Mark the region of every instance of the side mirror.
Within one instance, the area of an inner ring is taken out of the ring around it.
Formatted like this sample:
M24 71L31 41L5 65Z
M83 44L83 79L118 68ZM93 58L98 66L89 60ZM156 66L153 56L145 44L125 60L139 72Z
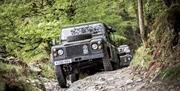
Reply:
M56 44L56 39L52 39L52 46L55 46Z
M110 26L108 26L109 33L110 32L116 32L116 30L115 30Z

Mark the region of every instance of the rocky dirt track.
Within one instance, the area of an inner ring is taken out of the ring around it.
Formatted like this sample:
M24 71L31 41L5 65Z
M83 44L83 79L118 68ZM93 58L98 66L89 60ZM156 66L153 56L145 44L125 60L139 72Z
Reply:
M158 81L154 81L150 82L144 79L147 79L138 75L137 75L135 71L130 67L126 67L128 68L125 68L113 71L107 72L101 72L96 74L77 81L71 84L71 85L69 88L65 89L60 88L56 80L52 80L44 79L44 83L46 90L47 91L180 91L180 80L178 81L177 79L176 83L170 84L169 86L169 83Z

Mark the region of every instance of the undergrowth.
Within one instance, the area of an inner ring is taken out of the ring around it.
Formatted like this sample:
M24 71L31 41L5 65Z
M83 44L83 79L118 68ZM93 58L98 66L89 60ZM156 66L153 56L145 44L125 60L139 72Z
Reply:
M153 31L150 33L148 41L147 40L148 45L145 49L143 46L139 47L140 48L136 50L134 57L131 63L133 65L139 65L147 68L148 66L148 72L154 75L159 74L161 75L157 77L159 77L163 79L177 78L180 77L180 57L179 59L180 51L180 34L179 36L180 30L180 5L174 5L168 9L158 17L153 25ZM158 68L159 70L160 68L159 72L156 72ZM144 61L144 65L143 63Z
M146 48L143 46L140 47L136 50L132 60L131 63L131 65L136 66L141 66L147 68L148 68L149 63L152 59L152 55L150 54L152 50L148 48Z
M21 73L15 73L17 72L13 69L15 68L7 70L5 71L7 72L2 73L0 72L1 73L0 78L1 79L0 84L0 91L40 91L40 88L37 86L35 86L31 83L30 83L26 81L31 81L35 79L32 79L30 75L28 76L23 76L23 74ZM17 66L16 68L18 68Z

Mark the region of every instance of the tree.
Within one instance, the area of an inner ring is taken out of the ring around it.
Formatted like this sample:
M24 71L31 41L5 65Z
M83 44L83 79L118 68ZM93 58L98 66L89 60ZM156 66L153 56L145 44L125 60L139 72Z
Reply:
M143 9L143 1L141 0L137 0L138 4L138 19L140 32L142 41L145 46L146 39L146 36L144 28L144 22Z
M137 24L136 14L134 10L134 0L105 0L107 1L99 0L75 0L77 1L71 0L16 0L4 0L0 2L0 11L3 13L0 13L0 37L1 39L0 44L0 48L17 57L26 61L35 59L49 55L45 50L50 49L50 45L47 44L47 42L54 38L59 39L59 31L62 26L92 21L100 21L105 23L111 26L117 30L113 35L114 35L112 39L117 42L122 41L124 45L126 40L129 44L129 39L132 39L133 43L132 41L129 45L134 44L134 37L127 38L126 33L126 31L131 30L136 30ZM1 54L1 49L0 52Z
M145 46L146 39L146 36L144 28L144 22L143 9L143 1L141 0L137 0L138 4L138 19L140 32L142 41Z

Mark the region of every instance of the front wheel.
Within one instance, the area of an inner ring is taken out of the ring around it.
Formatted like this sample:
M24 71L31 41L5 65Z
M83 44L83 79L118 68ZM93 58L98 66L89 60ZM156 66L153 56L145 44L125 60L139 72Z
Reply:
M110 61L111 60L109 60L105 58L101 59L103 60L103 64L105 72L106 71L112 71L113 69L112 65Z
M77 64L75 63L71 65L72 71L70 75L70 79L72 83L78 80L79 80L79 69L77 68L79 68Z
M77 73L71 73L70 75L70 79L72 83L78 80L79 80L79 74Z
M55 65L55 70L57 79L59 84L61 88L67 88L67 83L65 73L62 67L63 66L58 65L56 67Z

